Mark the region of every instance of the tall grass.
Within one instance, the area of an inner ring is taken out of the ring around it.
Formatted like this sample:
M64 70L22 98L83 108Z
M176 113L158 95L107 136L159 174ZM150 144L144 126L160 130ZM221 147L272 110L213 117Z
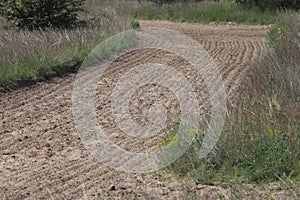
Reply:
M189 176L198 182L210 184L216 182L237 179L247 183L277 181L291 178L300 182L300 56L300 16L288 16L281 20L274 26L273 30L284 27L285 31L276 37L276 41L271 41L271 43L278 43L262 59L253 64L252 70L244 81L244 87L240 95L240 101L230 107L223 133L214 151L204 160L197 158L197 150L201 145L201 141L196 141L188 152L168 168L172 172L180 176Z
M138 18L152 20L169 20L177 22L209 23L213 22L218 23L234 22L240 24L247 24L254 25L252 24L268 25L274 23L276 19L276 12L262 12L256 8L243 8L234 3L227 1L216 2L212 1L202 1L204 2L182 3L176 3L160 5L156 4L152 4L148 2L144 2L137 10L133 9L134 15Z
M55 74L61 74L68 71L73 71L77 69L82 61L92 49L108 36L131 28L131 19L130 15L124 12L120 12L116 11L117 7L113 7L114 5L100 1L96 2L89 0L86 5L84 13L81 13L81 19L87 21L86 25L71 30L55 29L49 29L45 31L40 30L34 31L22 30L12 27L1 18L0 31L0 84L25 80L35 80L44 79Z

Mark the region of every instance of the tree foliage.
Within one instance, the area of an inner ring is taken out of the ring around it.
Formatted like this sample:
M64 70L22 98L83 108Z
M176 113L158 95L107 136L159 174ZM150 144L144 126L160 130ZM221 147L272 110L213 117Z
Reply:
M235 0L238 4L246 6L255 6L262 10L262 11L271 10L299 10L300 8L300 0Z
M72 28L78 21L78 12L82 11L82 7L85 0L0 0L0 15L12 22L19 27L24 28L33 29L50 27L67 28Z

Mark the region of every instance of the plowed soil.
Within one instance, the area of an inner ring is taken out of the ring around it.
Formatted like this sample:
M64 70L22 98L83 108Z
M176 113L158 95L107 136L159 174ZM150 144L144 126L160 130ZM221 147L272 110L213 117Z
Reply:
M61 78L54 78L48 81L0 94L0 199L152 199L181 199L193 196L197 199L219 199L221 193L226 199L230 199L231 190L227 187L198 185L184 181L175 180L170 176L163 172L159 174L152 173L146 174L130 174L116 171L94 159L81 143L74 126L71 107L72 89L76 74L70 74ZM233 100L239 87L239 81L251 66L251 62L266 51L266 44L265 37L268 27L260 26L214 25L181 24L162 21L140 21L142 27L163 27L181 32L198 41L210 54L218 66L225 83L229 101ZM169 54L156 51L145 50L140 52L134 52L123 57L123 63L118 72L111 70L106 73L107 80L106 85L100 84L99 88L107 86L109 90L114 79L126 70L126 66L153 60L177 66L184 66L184 61ZM108 116L99 116L99 120L103 122L107 130L111 130L111 139L125 149L133 151L142 151L146 147L156 146L154 142L124 140L124 136L117 135L116 127ZM140 123L146 123L143 110L147 110L148 102L159 99L150 88L146 87L137 92L133 100L133 114ZM170 121L174 120L178 114L176 99L168 98L162 99L170 109ZM107 106L99 106L98 112L102 114L109 104L106 96L99 96L99 103ZM202 97L204 89L199 82L199 88L195 89ZM146 100L144 104L137 100L142 97ZM256 195L263 196L266 192L258 192ZM151 91L145 95L144 90Z

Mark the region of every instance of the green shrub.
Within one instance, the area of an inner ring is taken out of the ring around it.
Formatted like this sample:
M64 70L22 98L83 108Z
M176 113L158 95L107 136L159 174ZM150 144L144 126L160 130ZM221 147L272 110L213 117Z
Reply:
M130 19L130 25L132 29L136 29L141 28L138 20L134 18Z
M82 7L85 0L16 0L0 0L0 15L12 22L17 26L23 28L33 29L50 27L67 28L72 28L78 21L78 17L77 19L78 12L82 10Z
M237 3L242 5L249 6L255 6L259 8L263 11L270 10L287 10L285 9L299 10L300 8L300 0L236 0Z
M269 44L269 46L274 48L277 47L281 37L284 33L286 30L287 29L283 26L279 27L273 27L267 34L267 40Z

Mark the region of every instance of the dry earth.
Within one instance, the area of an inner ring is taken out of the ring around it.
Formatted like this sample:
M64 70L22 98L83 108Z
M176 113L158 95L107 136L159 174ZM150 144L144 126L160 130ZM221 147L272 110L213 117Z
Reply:
M70 74L61 78L53 78L52 80L21 88L0 94L0 199L180 199L193 197L197 199L219 199L221 194L227 199L232 199L233 190L225 186L211 186L199 185L183 180L175 180L164 172L157 174L153 173L145 174L130 174L116 171L94 159L81 143L74 126L71 107L72 89L76 74ZM161 27L176 30L185 34L198 41L210 54L218 65L225 83L229 99L234 99L241 77L249 68L251 61L265 52L266 48L266 42L264 38L268 27L258 26L212 25L180 24L162 21L141 21L142 27ZM128 54L120 58L111 69L106 72L104 82L99 84L99 90L110 92L117 78L132 66L149 61L153 61L171 65L187 74L187 78L192 81L202 103L206 106L205 90L200 77L195 77L188 65L181 59L170 53L150 50L145 50ZM166 89L153 86L147 86L138 91L132 101L132 113L138 122L144 124L147 120L143 113L153 101L160 100L169 108L170 121L174 121L178 113L178 103ZM156 144L151 141L138 141L123 134L119 133L109 113L109 102L108 95L98 97L98 108L99 120L108 131L110 138L125 149L133 151L139 151ZM252 198L252 193L258 198L268 195L278 198L282 197L282 191L273 192L250 189L248 193L243 192L244 198Z

